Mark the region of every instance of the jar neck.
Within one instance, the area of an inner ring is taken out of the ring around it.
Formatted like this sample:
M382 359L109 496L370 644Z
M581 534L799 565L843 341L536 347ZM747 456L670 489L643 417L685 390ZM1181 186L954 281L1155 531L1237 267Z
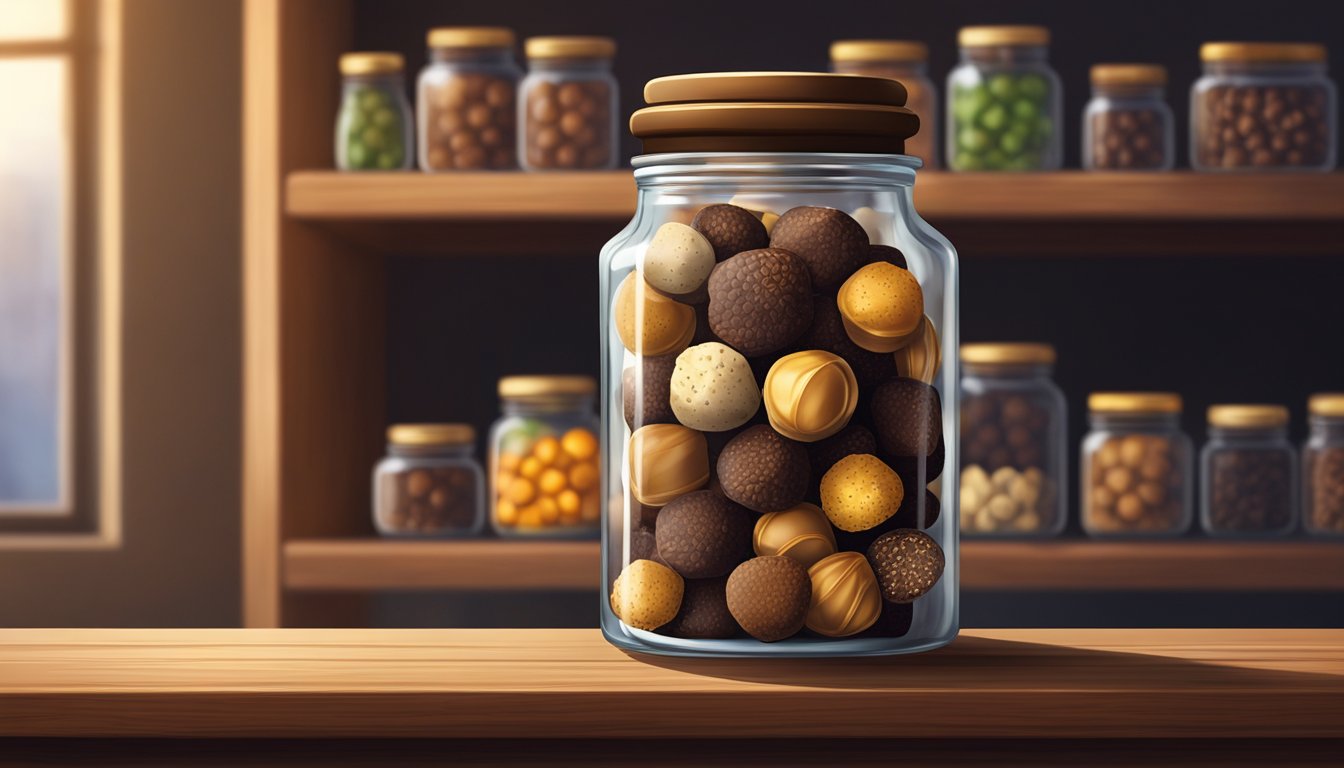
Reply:
M683 187L701 189L721 187L729 194L784 188L816 191L869 190L912 186L921 160L904 155L841 153L739 153L695 152L640 155L632 160L637 187L641 192L662 188Z
M578 396L576 397L564 397L525 399L503 399L501 403L501 410L507 416L526 416L577 412L588 413L592 411L594 401L592 396Z
M1044 46L986 46L964 47L959 48L962 63L985 64L1003 64L1046 63L1048 54L1048 47Z
M563 59L547 58L545 59L528 59L529 70L535 72L569 72L591 74L600 74L609 73L612 68L612 59L575 58Z
M998 379L1036 379L1040 380L1049 379L1053 371L1053 365L1038 363L1010 364L980 364L963 362L963 373L968 376Z
M512 65L512 51L507 48L432 48L428 51L431 62L485 64Z
M409 445L393 443L388 443L387 451L390 456L397 457L415 457L424 458L471 457L474 446L467 444L431 445Z
M394 88L404 88L404 73L400 72L390 73L347 75L343 75L343 83L347 85L367 85Z
M1157 85L1092 85L1092 93L1093 97L1123 100L1162 100L1165 96L1165 87Z
M1089 423L1093 429L1114 429L1112 428L1143 430L1173 430L1179 428L1180 413L1111 413L1089 412Z
M886 73L897 76L906 75L920 77L927 77L927 62L919 60L874 60L866 61L833 62L832 71L839 74L851 74L866 75L872 73Z
M1212 61L1201 64L1205 75L1257 75L1283 77L1325 77L1327 65L1323 62Z
M1245 427L1231 428L1208 425L1208 438L1230 443L1247 442L1284 441L1287 437L1287 426L1249 428Z
M1315 415L1310 415L1309 420L1310 437L1329 440L1344 440L1344 417L1331 417Z

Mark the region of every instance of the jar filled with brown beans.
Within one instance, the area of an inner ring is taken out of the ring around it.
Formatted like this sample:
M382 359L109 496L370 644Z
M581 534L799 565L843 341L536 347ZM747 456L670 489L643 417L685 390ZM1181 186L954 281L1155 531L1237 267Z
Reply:
M1277 405L1214 405L1208 411L1209 438L1202 451L1201 525L1208 534L1219 536L1270 536L1287 534L1296 526L1296 451L1287 439L1288 409Z
M613 169L617 158L616 136L617 84L611 70L616 48L615 41L604 37L531 37L524 44L530 71L520 87L519 121L523 128L519 137L518 152L526 171Z
M400 424L387 429L387 456L376 465L373 478L373 522L379 533L385 536L453 537L475 535L482 530L484 523L484 477L482 468L474 457L475 432L471 426L463 424Z
M1091 429L1082 443L1080 471L1082 526L1093 537L1177 536L1186 532L1192 520L1193 469L1191 440L1180 430L1181 397L1173 393L1147 392L1124 393L1100 392L1089 396L1089 420Z
M1334 167L1336 159L1336 89L1326 72L1326 49L1323 45L1300 43L1208 43L1200 47L1204 73L1191 90L1191 165L1198 170L1282 170L1327 171Z
M510 29L493 27L444 27L430 30L428 40L430 60L419 76L417 105L420 168L426 172L456 170L516 170L516 91L521 72L514 59L514 34Z
M1083 121L1083 167L1088 170L1170 170L1174 163L1174 115L1164 99L1164 90L1167 77L1165 68L1156 65L1136 64L1099 64L1091 69L1092 97L1085 110Z
M1307 532L1315 535L1339 537L1344 536L1344 393L1316 394L1309 399L1309 437L1303 448L1303 504L1304 526Z

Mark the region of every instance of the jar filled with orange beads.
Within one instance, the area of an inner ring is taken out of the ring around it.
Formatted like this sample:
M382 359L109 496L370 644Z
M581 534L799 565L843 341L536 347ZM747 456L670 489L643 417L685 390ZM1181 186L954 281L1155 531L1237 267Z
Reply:
M501 378L498 389L503 414L490 431L491 527L503 537L598 538L599 532L601 483L597 432L599 423L594 411L595 379L581 376L513 376Z

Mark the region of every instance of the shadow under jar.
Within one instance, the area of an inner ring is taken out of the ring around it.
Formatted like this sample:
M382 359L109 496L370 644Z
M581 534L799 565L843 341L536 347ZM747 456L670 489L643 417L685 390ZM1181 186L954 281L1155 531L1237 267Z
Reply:
M507 28L487 27L444 27L430 30L427 37L430 61L420 72L417 88L419 163L422 171L475 170L512 170L517 168L516 89L522 74L514 59L514 33Z
M634 160L638 197L634 220L605 246L601 255L604 500L602 629L607 640L626 650L685 656L848 656L908 653L944 646L958 631L956 484L943 484L940 497L929 489L947 464L957 467L955 432L957 409L957 262L953 247L914 212L912 191L918 161L903 154L904 140L917 128L900 83L890 79L810 73L726 73L655 79L644 90L649 107L635 113L630 126L646 152Z
M1083 115L1083 167L1087 170L1170 170L1174 163L1174 120L1172 111L1163 98L1167 75L1164 67L1144 64L1106 64L1094 66L1091 71L1092 95Z
M939 164L937 144L939 121L936 89L927 72L928 46L923 42L903 40L843 40L833 42L830 47L831 70L835 73L885 77L900 81L907 90L907 107L921 118L918 132L906 141L906 154L922 159L924 169L937 168Z
M1208 411L1209 438L1201 452L1201 524L1205 532L1217 536L1271 536L1288 534L1295 526L1297 485L1295 451L1287 437L1288 409L1275 405L1214 405Z
M539 37L527 39L525 46L530 71L520 86L519 122L521 126L518 151L524 169L530 171L611 169L616 163L617 82L612 74L612 60L616 51L615 41L602 37Z
M341 103L335 127L335 163L339 170L346 171L410 169L412 162L412 112L405 92L404 61L400 54L382 52L344 53L338 63L343 77Z
M1305 530L1312 535L1335 537L1344 536L1344 393L1323 393L1312 396L1309 401L1309 435L1302 452L1304 485L1303 504Z
M1089 398L1089 420L1091 429L1082 442L1080 470L1082 526L1093 537L1172 537L1184 534L1192 524L1193 468L1191 440L1180 430L1181 398L1173 393L1093 393Z
M376 530L386 537L452 537L477 535L484 525L484 483L482 469L474 457L475 430L466 424L402 424L387 429L388 454L375 468L373 479L373 516Z

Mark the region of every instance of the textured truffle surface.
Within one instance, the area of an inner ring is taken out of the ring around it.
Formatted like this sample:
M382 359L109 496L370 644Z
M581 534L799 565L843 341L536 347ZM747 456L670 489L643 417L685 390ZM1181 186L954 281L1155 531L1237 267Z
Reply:
M809 475L807 452L801 444L783 437L766 425L756 425L745 430L730 441L720 454L717 465L717 475L725 495L730 499L756 512L772 512L787 509L801 501L806 491Z
M637 272L631 272L618 287L612 308L617 333L625 348L639 355L662 355L677 352L686 347L695 333L695 312L691 306L673 300L659 293L647 284Z
M716 260L721 262L741 252L768 247L769 239L766 229L759 216L739 206L728 204L714 204L701 209L690 224L712 245Z
M630 560L650 560L656 562L662 562L657 553L656 536L653 529L640 528L631 532L630 539Z
M903 483L897 474L875 456L868 454L856 454L841 459L824 475L821 485L822 508L834 526L842 531L856 532L871 529L895 515L904 497Z
M819 491L821 478L840 460L853 454L877 454L876 440L871 431L861 425L852 423L831 437L807 445L813 491Z
M928 535L920 531L909 529L898 529L884 534L877 539L868 550L868 558L874 569L885 600L894 603L910 603L931 590L942 575L945 564L944 554L940 546Z
M634 560L625 567L614 583L610 601L613 612L629 626L647 630L654 630L672 620L680 609L684 588L683 580L676 572L664 565L648 560Z
M874 352L885 353L894 352L911 341L924 317L924 305L922 289L915 277L907 270L883 261L879 261L861 268L846 280L837 293L837 300L846 332L857 345Z
M928 456L934 452L939 442L942 418L940 398L936 390L929 385L911 378L899 377L884 382L874 391L870 404L872 427L884 456L892 460L902 457Z
M712 639L733 637L741 631L728 609L726 593L727 576L709 579L694 579L686 580L681 610L673 620L663 627L660 631L671 636L694 639Z
M897 375L896 361L893 355L869 351L854 343L845 330L840 311L833 296L817 295L814 299L813 321L810 327L793 347L800 350L815 349L826 351L841 357L850 365L861 388L866 390L889 378Z
M812 319L811 284L803 262L792 253L774 247L739 253L718 265L710 276L708 317L712 332L745 356L752 357L777 352L794 342L810 326Z
M669 390L671 410L683 425L706 432L719 432L737 428L752 418L760 407L761 394L749 363L741 354L726 345L716 342L707 342L690 347L677 356Z
M837 549L849 551L866 552L881 535L898 529L909 528L929 528L936 522L940 514L940 503L936 496L926 488L921 492L916 491L917 486L906 485L902 502L895 515L872 529L857 532L835 531ZM919 525L919 516L922 510L924 515L923 526Z
M846 213L833 208L802 206L791 209L783 214L771 230L771 247L785 249L794 253L804 262L814 285L820 290L829 290L838 286L863 264L869 244L868 236L861 225Z
M658 229L650 242L642 260L641 273L648 285L658 291L674 296L691 296L701 290L716 262L713 247L695 228L676 222L667 222Z
M628 426L633 430L647 424L672 423L676 420L669 402L671 381L677 355L643 356L632 366L622 371L622 393L624 417Z
M737 567L727 579L727 603L732 616L748 634L764 642L773 642L785 639L803 629L811 599L811 582L806 570L801 564L787 557L777 556L765 556L751 559Z
M661 559L684 577L698 579L725 575L750 554L754 519L747 510L716 491L706 490L683 495L665 506L659 515L656 533L657 549Z

